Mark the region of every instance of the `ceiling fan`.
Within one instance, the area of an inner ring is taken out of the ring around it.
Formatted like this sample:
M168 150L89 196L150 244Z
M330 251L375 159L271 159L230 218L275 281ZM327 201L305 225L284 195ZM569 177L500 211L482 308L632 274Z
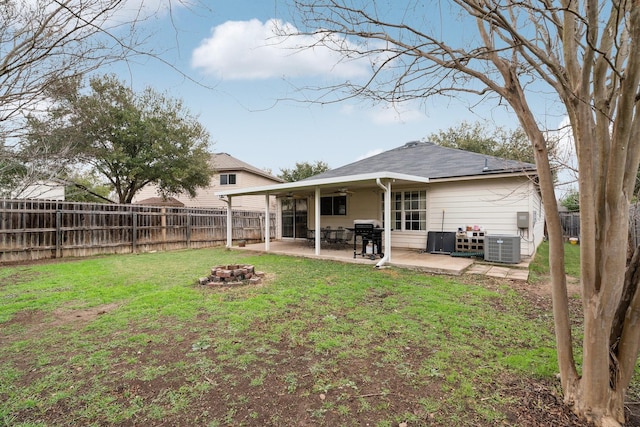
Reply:
M353 191L349 191L348 188L344 187L338 189L336 194L341 195L339 196L344 196L353 194Z

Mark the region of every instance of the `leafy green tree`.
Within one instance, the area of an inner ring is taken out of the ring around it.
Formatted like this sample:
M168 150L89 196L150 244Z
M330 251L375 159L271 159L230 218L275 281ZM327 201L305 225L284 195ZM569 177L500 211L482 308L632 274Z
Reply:
M330 169L329 165L325 162L321 161L317 161L313 163L307 162L296 162L296 167L292 169L281 169L281 172L278 177L288 182L294 182L325 172Z
M561 200L561 205L568 209L571 212L577 212L580 210L579 197L579 192L576 190L572 190L564 196Z
M25 175L28 169L20 162L11 155L3 153L3 154L0 158L0 197L11 197L12 190L14 190L18 187L19 183Z
M112 190L112 186L104 181L95 170L87 171L73 172L68 175L64 179L67 184L65 187L65 200L70 201L81 202L102 203L110 201L109 196Z
M45 119L34 117L30 118L30 144L48 144L53 149L69 146L65 141L72 141L74 145L71 151L78 162L90 166L110 183L120 203L130 203L137 192L147 184L156 184L163 196L184 193L194 196L198 188L207 186L214 171L210 165L209 134L201 124L185 110L181 101L169 98L147 87L141 94L136 94L113 76L94 77L89 81L90 90L88 94L84 94L77 78L52 88L51 95L56 102Z
M427 139L439 145L503 158L531 163L535 162L532 146L523 130L519 127L514 130L509 130L502 127L496 127L489 129L487 125L480 122L471 123L464 121L457 126L431 134Z

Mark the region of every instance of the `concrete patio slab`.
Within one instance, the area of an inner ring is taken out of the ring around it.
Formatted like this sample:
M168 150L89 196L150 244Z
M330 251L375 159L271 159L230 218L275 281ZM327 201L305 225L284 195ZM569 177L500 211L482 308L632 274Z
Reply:
M524 281L528 281L528 277L529 273L528 269L526 269L512 268L506 277L508 279L513 280Z
M506 278L506 277L509 272L509 268L505 267L492 266L487 272L486 275L490 277L502 278Z
M476 263L467 270L466 273L469 274L486 275L488 271L489 271L491 267L490 265L482 264L478 264Z
M526 281L528 277L528 263L522 263L511 267L477 263L475 258L453 257L446 254L433 254L421 251L406 249L393 249L390 260L385 265L413 269L438 274L454 275L471 274L486 275L492 277ZM350 263L367 264L373 267L379 262L380 258L371 259L358 255L354 256L353 246L332 247L330 246L321 248L320 255L315 255L315 249L307 243L296 241L271 241L268 252L273 253L319 259L326 259ZM233 249L261 252L266 252L264 243L249 244L244 247L233 247Z

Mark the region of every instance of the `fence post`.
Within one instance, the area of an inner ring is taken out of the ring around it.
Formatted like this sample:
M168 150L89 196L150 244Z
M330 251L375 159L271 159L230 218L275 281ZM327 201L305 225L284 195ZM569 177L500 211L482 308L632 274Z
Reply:
M132 227L131 231L132 235L132 253L136 253L137 247L136 249L137 243L137 214L136 212L132 212Z
M260 240L262 241L266 241L265 236L265 231L264 233L265 227L265 222L264 217L262 213L259 214Z
M62 241L61 223L62 219L62 213L60 210L56 210L56 219L55 242L55 258L60 258L62 254L62 247L61 249Z
M161 213L161 234L162 246L163 250L166 250L167 227L166 208L162 207L160 211Z
M186 247L190 249L191 235L191 214L187 211L186 218Z

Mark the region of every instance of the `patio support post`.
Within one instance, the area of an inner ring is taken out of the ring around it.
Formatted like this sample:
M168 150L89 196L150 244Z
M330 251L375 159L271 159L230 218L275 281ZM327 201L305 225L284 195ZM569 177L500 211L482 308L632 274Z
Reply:
M226 247L231 249L232 245L232 237L233 223L232 210L231 197L227 195L225 198L221 197L221 198L227 205L227 224L226 231Z
M321 233L320 229L321 225L320 218L321 214L320 205L320 187L315 187L315 222L314 226L315 232L315 255L320 255L321 241Z
M270 197L268 193L265 196L265 251L269 251L270 247L270 207L269 203L270 201Z
M384 229L384 256L376 265L376 267L380 267L391 261L391 190L391 181L388 181L385 186L378 177L376 180L377 185L384 190L384 211L383 215Z

